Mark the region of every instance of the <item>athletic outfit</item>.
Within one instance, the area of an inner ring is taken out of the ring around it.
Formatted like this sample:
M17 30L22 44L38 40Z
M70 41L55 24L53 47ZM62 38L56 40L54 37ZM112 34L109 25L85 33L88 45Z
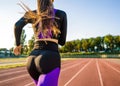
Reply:
M55 16L59 18L60 19L55 19L56 23L57 21L58 28L61 32L57 37L52 35L51 31L48 35L52 39L58 40L58 43L56 43L48 40L49 41L35 41L34 46L34 47L28 58L27 63L27 69L30 75L33 79L37 85L38 86L57 86L58 82L59 75L60 71L61 64L60 55L58 49L58 45L59 43L60 45L64 45L66 41L67 25L67 17L65 12L60 10L56 10L55 8L54 12L55 10ZM25 25L29 23L33 23L33 21L29 19L29 20L24 17L25 15L20 19L20 20L16 22L14 30L15 36L16 41L15 39L15 41L17 46L21 45L20 44L20 38L22 30L22 29ZM39 39L42 39L42 37L43 36L39 35ZM36 12L35 10L34 12ZM47 39L47 37L45 38Z

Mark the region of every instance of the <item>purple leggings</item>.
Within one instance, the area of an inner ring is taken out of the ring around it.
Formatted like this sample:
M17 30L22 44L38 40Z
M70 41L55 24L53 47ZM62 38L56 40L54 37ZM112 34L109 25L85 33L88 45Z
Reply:
M58 86L58 81L60 70L61 69L58 68L54 69L54 70L47 74L41 74L39 77L38 82L35 81L36 85L39 86Z

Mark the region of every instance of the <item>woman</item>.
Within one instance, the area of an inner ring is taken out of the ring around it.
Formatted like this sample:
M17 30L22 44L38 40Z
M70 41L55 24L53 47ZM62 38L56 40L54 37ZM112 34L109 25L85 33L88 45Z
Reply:
M32 51L28 57L27 58L27 68L28 72L34 81L36 85L37 86L58 86L58 80L60 72L61 64L60 55L58 49L58 44L63 45L64 45L66 41L67 25L67 17L65 12L61 10L55 9L54 10L53 4L53 0L38 0L38 6L37 10L31 11L23 2L22 4L27 10L27 11L23 17L15 23L15 27L14 30L16 46L14 50L14 54L17 55L19 55L21 50L20 39L21 33L23 28L26 24L31 23L33 27L34 35L35 38L34 47Z

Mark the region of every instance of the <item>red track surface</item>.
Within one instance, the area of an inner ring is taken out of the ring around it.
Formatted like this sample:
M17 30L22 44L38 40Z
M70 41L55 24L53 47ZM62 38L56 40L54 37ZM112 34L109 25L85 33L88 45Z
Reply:
M62 68L61 73L59 79L59 86L120 86L120 64L114 63L108 60L102 59L77 59L73 60L67 60L62 62ZM17 68L4 70L0 70L0 86L35 86L27 72L25 67L21 67Z

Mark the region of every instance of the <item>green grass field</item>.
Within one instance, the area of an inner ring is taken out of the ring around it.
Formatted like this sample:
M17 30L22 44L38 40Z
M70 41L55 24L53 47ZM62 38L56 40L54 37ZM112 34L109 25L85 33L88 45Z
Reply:
M26 62L26 58L0 58L0 69L5 69L10 68L21 67L26 65L25 60Z
M26 59L25 57L23 58L24 57L20 58L14 58L8 57L6 58L0 58L0 62L19 62L27 60Z

